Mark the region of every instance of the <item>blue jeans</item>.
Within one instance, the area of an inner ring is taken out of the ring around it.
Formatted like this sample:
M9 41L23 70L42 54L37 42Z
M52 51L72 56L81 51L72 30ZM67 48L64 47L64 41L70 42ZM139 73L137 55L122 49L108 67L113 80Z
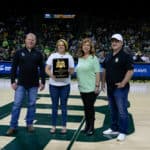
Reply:
M58 110L59 100L60 98L60 102L62 114L62 126L66 126L67 118L67 101L69 96L70 90L70 85L62 86L56 86L50 85L49 87L49 91L51 96L52 104L52 126L56 126L57 122Z
M30 125L32 125L35 115L36 105L36 101L38 89L38 87L34 87L26 89L22 86L19 85L16 90L15 93L14 101L12 109L11 118L10 127L16 129L18 126L18 121L19 117L22 104L22 102L25 98L25 97L27 93L28 101L28 107L26 117L26 122L27 126Z
M120 131L118 132L127 134L128 126L128 112L127 108L128 98L129 87L125 86L127 87L121 88L115 88L113 92L110 94L108 94L108 98L110 111L111 125L111 129L115 131Z

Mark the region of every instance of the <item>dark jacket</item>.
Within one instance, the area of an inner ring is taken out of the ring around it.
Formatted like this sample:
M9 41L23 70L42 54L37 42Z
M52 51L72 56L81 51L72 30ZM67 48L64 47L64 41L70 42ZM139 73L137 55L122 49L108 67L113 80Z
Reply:
M18 85L21 85L25 87L26 88L34 87L39 86L39 80L41 76L41 81L44 85L45 83L45 73L43 56L41 52L35 49L32 49L30 53L26 48L22 48L16 52L14 57L13 60L11 71L11 83L14 83L17 77L18 80L17 81Z

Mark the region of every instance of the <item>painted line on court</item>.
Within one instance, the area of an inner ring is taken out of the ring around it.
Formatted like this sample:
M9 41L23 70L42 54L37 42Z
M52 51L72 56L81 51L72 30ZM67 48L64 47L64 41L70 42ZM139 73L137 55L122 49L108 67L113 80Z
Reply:
M79 134L83 125L85 121L85 117L84 116L79 127L74 134L67 148L67 150L71 150L71 148L74 143L78 137Z
M1 119L9 115L10 113L11 112L6 112L8 113L5 113L1 115L0 114L0 119Z

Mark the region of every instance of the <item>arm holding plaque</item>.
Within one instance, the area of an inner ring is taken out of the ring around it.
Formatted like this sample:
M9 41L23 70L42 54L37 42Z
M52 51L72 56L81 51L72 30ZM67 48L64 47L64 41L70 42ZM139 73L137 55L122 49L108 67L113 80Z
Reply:
M45 70L46 74L50 77L54 79L55 79L55 77L51 72L51 70L50 72L51 68L50 65L46 65Z
M75 66L73 57L71 56L69 60L69 70L68 70L70 75L72 75L73 74L75 70Z
M68 71L71 76L74 72L74 68L69 68Z

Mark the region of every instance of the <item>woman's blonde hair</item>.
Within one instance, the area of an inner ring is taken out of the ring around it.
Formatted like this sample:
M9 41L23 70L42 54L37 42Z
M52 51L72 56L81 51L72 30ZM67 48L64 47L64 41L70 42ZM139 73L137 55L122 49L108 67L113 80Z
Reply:
M85 43L89 43L90 45L90 52L89 53L94 56L95 54L95 50L94 45L91 39L89 38L85 38L83 39L82 40L80 44L79 43L79 48L77 52L77 57L81 57L84 56L84 50L83 52L82 48Z
M59 39L56 43L56 49L58 49L58 44L61 42L63 42L65 47L65 51L68 51L68 42L67 41L63 39Z

